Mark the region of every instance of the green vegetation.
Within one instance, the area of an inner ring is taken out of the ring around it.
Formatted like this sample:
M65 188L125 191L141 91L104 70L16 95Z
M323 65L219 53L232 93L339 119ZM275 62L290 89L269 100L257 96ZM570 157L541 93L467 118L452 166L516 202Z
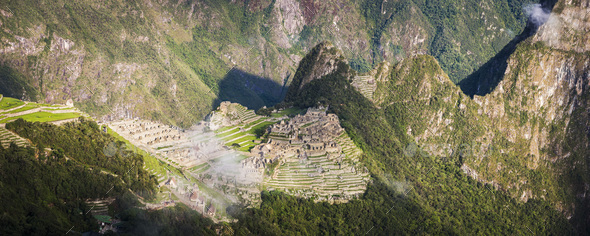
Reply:
M91 207L84 203L84 199L116 196L124 191L125 186L118 177L101 173L99 169L92 169L73 159L68 160L64 150L60 148L47 153L31 148L21 148L14 145L6 149L0 147L0 182L3 188L0 198L0 211L7 215L0 218L0 224L4 226L0 230L3 235L50 235L65 234L73 225L77 228L76 232L82 232L97 229L98 225L91 214L85 214ZM34 157L40 155L39 159ZM109 191L112 186L113 190Z
M433 79L445 78L444 69L455 83L463 79L500 50L524 25L521 9L526 0L504 0L493 2L463 0L365 1L358 3L363 19L357 19L369 32L350 38L368 41L370 52L351 59L351 68L367 71L385 58L386 53L404 56L407 50L425 50L439 61L423 56L400 62L391 73L389 82L380 84L376 92L379 96L378 108L350 86L350 67L339 61L339 71L299 87L318 55L317 47L301 61L283 107L296 106L291 112L269 114L275 117L319 104L328 105L340 118L349 135L365 153L361 160L370 170L375 180L363 196L346 204L313 203L313 199L299 199L276 192L264 192L260 209L232 209L231 214L240 221L231 224L237 234L355 234L403 232L410 234L529 234L574 234L572 226L585 232L588 213L583 207L570 222L549 203L565 199L564 205L588 206L588 201L575 198L574 192L588 187L587 138L588 116L583 107L574 111L567 130L564 123L542 124L534 115L514 109L509 100L516 97L514 88L506 88L505 114L522 126L533 123L564 139L562 146L541 151L549 153L571 153L570 157L556 163L568 172L559 176L552 175L547 166L530 169L527 165L532 157L525 154L526 140L509 140L495 130L493 142L502 148L512 148L508 153L495 153L481 161L490 165L477 167L478 173L503 183L514 183L523 178L535 184L526 185L535 195L548 189L547 200L530 199L526 204L513 199L519 189L498 190L466 176L460 167L475 161L457 153L443 159L426 155L408 157L403 150L419 135L427 132L426 114L442 113L442 119L451 119L455 130L450 136L431 135L427 140L459 145L474 137L495 125L462 100L459 92L446 85L432 83ZM185 17L191 6L188 2L156 4L151 8L135 2L120 2L98 7L91 1L49 3L29 1L7 1L15 16L2 18L1 38L13 40L16 35L25 37L38 36L28 30L40 26L45 30L37 46L45 47L40 54L26 57L24 67L44 67L56 51L43 46L57 42L55 35L74 41L77 49L86 50L83 72L77 80L82 84L98 78L96 91L106 91L109 98L105 105L96 105L100 97L93 95L76 105L95 115L105 115L113 104L126 104L141 96L133 114L183 126L193 125L192 118L204 115L220 100L239 101L253 109L280 101L284 89L278 82L290 68L281 58L299 54L309 45L325 38L323 16L315 7L303 7L307 23L290 50L278 47L269 33L274 2L254 10L254 2L204 1L209 10L189 12L200 19ZM7 128L30 140L34 146L0 148L0 185L5 189L0 196L2 234L62 234L75 224L77 232L96 228L95 222L84 212L89 209L82 199L120 196L116 204L125 220L132 223L129 231L136 234L213 234L213 224L182 206L162 211L147 212L127 207L138 204L128 194L127 188L149 199L155 191L156 178L143 169L144 165L155 173L165 172L162 162L140 151L130 151L121 147L131 145L124 139L103 133L90 120L58 126L38 122L77 118L80 114L39 112L1 120ZM65 87L67 64L51 65L47 77L40 81L33 70L21 72L9 66L0 66L0 93L29 100L43 99L44 94L35 87L52 89ZM270 123L244 125L245 131L232 127L218 131L226 141L245 152L261 137ZM385 44L394 24L425 30L425 48L411 49L409 45ZM111 68L112 63L139 64L144 68L130 75L135 81L119 91L100 78L124 78L124 73ZM527 50L543 50L545 45L523 44L519 61L531 60ZM493 170L500 163L520 171L511 176ZM3 97L0 106L3 110L23 105ZM17 55L7 55L7 61L24 59ZM524 67L517 67L514 76L525 73ZM231 69L235 60L244 71ZM200 172L210 167L204 164L193 170ZM271 174L278 163L273 163L267 171ZM35 105L28 105L15 112L31 109ZM255 71L272 79L247 73ZM88 89L75 87L72 94ZM427 91L416 85L430 85ZM95 63L110 66L96 68ZM58 99L68 99L64 92ZM136 40L145 36L149 41ZM259 113L269 115L267 109Z
M143 169L144 159L148 167L150 161L143 155L128 149L123 141L102 131L96 123L81 118L80 122L67 123L61 126L38 122L32 123L20 119L7 124L7 128L32 141L35 146L26 148L13 145L6 149L0 146L0 184L4 187L0 197L0 212L9 213L11 217L0 217L0 224L5 226L0 229L1 235L55 235L67 232L76 233L99 230L96 219L89 213L93 206L85 203L86 199L116 198L115 202L109 206L109 211L122 221L126 233L135 234L155 233L176 235L185 234L213 235L215 226L211 220L203 217L181 204L172 208L156 211L148 211L137 208L140 204L135 196L128 189L148 200L155 196L156 178Z
M20 98L27 100L32 100L34 101L38 99L39 92L38 89L33 86L29 78L13 68L5 64L0 67L0 94L11 97ZM3 31L0 35L5 34Z
M136 209L132 209L124 212L121 214L121 218L129 226L126 230L126 233L133 235L216 235L215 230L216 229L220 228L221 231L227 231L227 228L223 229L215 225L211 219L205 218L199 213L182 204L175 205L177 206L156 211L148 211Z
M1 172L0 181L3 186L1 212L10 212L10 217L1 217L2 225L9 225L1 230L7 234L62 234L75 225L78 233L95 229L97 225L90 214L78 214L90 210L91 206L84 203L84 199L95 199L122 195L128 188L148 198L153 192L154 182L142 168L142 157L132 152L118 152L109 157L104 154L105 147L116 140L99 130L95 122L82 120L78 123L70 123L63 126L59 126L43 123L32 123L19 119L14 122L7 124L6 128L30 140L36 148L20 148L15 146L5 149L0 147L0 163ZM51 147L51 151L46 151L44 147Z
M238 115L241 119L246 121L234 126L223 127L216 131L217 135L216 136L226 142L225 145L240 151L249 152L258 142L262 142L264 138L264 135L269 126L277 122L267 117L262 117L256 118L253 112L249 112L240 106L237 108L243 109ZM288 109L283 111L281 117L284 115L291 115L302 111L299 109ZM263 108L258 110L264 110Z
M367 67L367 63L361 59L354 58L351 62L351 67L363 73L383 60L383 50L389 50L392 55L399 55L404 53L398 46L392 45L392 49L383 49L382 41L388 41L388 27L397 24L414 24L426 31L428 41L426 47L430 54L436 58L454 83L458 83L469 75L495 55L515 36L524 29L526 21L522 8L524 4L534 2L530 0L506 0L496 1L492 4L479 1L467 0L454 1L438 0L391 1L393 2L367 0L361 3L361 11L368 24L373 62L370 68ZM412 14L413 10L409 9L419 9L419 14ZM503 30L496 33L491 27Z
M286 116L290 117L305 113L305 110L297 108L298 107L289 107L291 108L286 108L277 112L272 114L271 117L279 118L280 117Z
M132 144L127 140L111 129L107 127L107 133L111 136L115 138L118 142L122 142L125 144L117 146L117 147L124 150L130 150L139 154L143 156L145 164L146 169L150 170L154 174L158 174L163 176L166 175L166 169L174 169L173 167L159 160L158 159L142 149L138 148Z
M0 110L6 110L21 106L22 104L23 106L24 102L18 99L13 98L9 97L2 97L2 98L0 101Z
M8 148L10 145L14 143L18 146L28 146L29 144L26 140L5 129L6 128L0 128L0 143L4 148Z
M47 122L63 120L69 119L76 118L81 116L81 114L76 112L66 113L62 113L40 112L36 112L34 113L26 114L24 115L6 118L2 120L0 120L0 123L5 123L18 119L23 119L30 122Z
M174 147L171 145L166 145L168 146L162 146L155 149L158 150L159 150L167 148Z
M63 157L72 158L69 160L84 167L107 171L116 175L126 182L127 187L148 197L153 193L154 189L153 180L143 168L143 157L139 154L126 149L116 148L122 146L123 142L118 141L111 136L101 131L95 122L80 118L80 122L73 122L60 126L44 123L37 122L33 123L20 119L7 124L6 128L16 133L20 136L29 139L37 147L50 147L54 150L62 150Z
M0 112L0 114L12 114L20 112L29 110L40 107L43 105L41 104L33 103L29 103L27 104L21 108L20 108L6 112Z
M304 108L319 104L330 105L330 111L337 114L349 135L365 152L361 160L369 169L376 181L369 188L362 198L346 204L332 205L299 199L276 192L264 193L261 208L231 211L239 220L234 227L237 233L266 234L283 234L320 232L324 234L365 234L370 230L377 234L392 232L405 232L411 234L526 234L531 231L535 234L572 234L574 229L564 216L552 207L549 202L532 199L525 203L517 201L504 191L497 191L493 186L484 184L466 176L461 169L464 157L456 153L443 159L428 155L408 156L404 151L413 138L406 133L410 124L415 133L424 133L424 125L420 126L422 110L426 113L450 108L440 98L456 93L443 84L431 83L431 93L436 96L428 98L430 103L425 103L417 88L403 84L420 84L429 81L442 73L435 60L424 56L406 62L393 72L390 84L384 85L389 96L383 104L395 103L378 110L375 105L350 86L348 67L344 64L336 72L306 84L301 90L291 88L285 102ZM464 138L473 137L473 133L482 132L466 121L472 114L468 113L455 120L461 128L450 142L457 142ZM297 73L307 73L304 66ZM458 105L453 104L452 111L456 112Z
M23 119L30 122L47 122L71 119L76 118L82 116L82 114L78 112L57 112L60 111L73 109L68 107L64 107L60 105L52 105L29 102L25 104L23 101L16 99L8 97L3 97L0 103L0 114L3 114L0 117L0 123L7 123L14 120L19 119ZM22 115L14 116L14 114L31 110L37 108L45 108L47 109ZM13 109L15 110L5 111L9 109Z
M0 93L27 100L47 100L53 103L62 103L79 95L84 95L75 101L77 107L93 116L102 116L110 113L113 106L134 107L128 111L135 115L184 127L192 126L194 121L204 116L221 101L228 100L241 103L254 109L275 104L281 100L298 62L294 60L323 40L333 40L338 46L351 48L345 52L353 68L365 72L383 60L393 61L419 51L433 54L456 83L496 53L525 26L521 11L524 0L506 0L490 3L472 0L450 1L445 0L383 1L364 0L359 2L348 0L335 5L330 1L298 3L304 20L294 25L304 24L283 38L275 26L286 23L276 12L285 17L288 13L273 1L212 1L184 2L166 1L151 7L132 1L117 1L106 7L96 5L95 1L83 0L74 2L58 1L9 0L4 5L5 9L11 9L11 16L2 16L2 26L8 30L0 32L0 37L12 43L19 37L32 41L34 48L43 48L29 54L19 53L21 48L5 54L7 63L0 68ZM424 45L409 45L407 38L396 39L393 34L425 39ZM334 26L333 14L347 17L337 23L338 34L325 29ZM62 44L70 41L67 53ZM112 85L111 81L125 86ZM84 84L93 84L90 89Z

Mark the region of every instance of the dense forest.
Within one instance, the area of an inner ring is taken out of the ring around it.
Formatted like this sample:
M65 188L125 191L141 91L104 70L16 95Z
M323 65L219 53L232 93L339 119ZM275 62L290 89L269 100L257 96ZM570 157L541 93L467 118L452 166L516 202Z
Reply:
M85 232L99 227L91 214L84 214L91 207L84 203L84 199L112 196L121 192L124 187L119 179L111 175L101 174L99 169L91 170L72 161L67 160L62 150L56 150L46 155L32 148L23 148L12 145L6 149L0 148L0 183L3 190L0 194L0 211L2 215L0 219L0 235L56 235L65 234L73 225L75 232ZM112 186L114 186L112 193L105 195Z
M117 199L112 206L113 210L121 213L117 214L124 223L125 221L123 235L141 235L145 236L158 235L215 235L215 230L228 230L227 226L216 224L210 219L204 217L199 213L182 204L177 205L159 210L145 210L134 207L140 205L135 196L131 194L125 194Z
M124 146L124 144L106 133L101 131L98 126L94 121L88 121L83 118L78 122L67 123L62 126L39 122L31 123L20 119L6 125L6 128L31 141L42 155L46 151L46 147L50 148L52 154L81 167L117 177L125 184L124 186L143 196L148 197L155 192L156 179L143 169L143 157L140 155L130 150L119 149L112 153L108 151L109 145L115 144L118 146ZM98 191L94 197L101 197Z
M101 131L95 122L81 118L79 122L71 122L61 126L38 122L32 123L20 119L6 125L6 128L30 140L35 147L19 147L13 143L5 150L0 144L0 186L4 189L0 193L0 235L62 235L69 231L73 234L98 230L98 223L89 212L93 206L87 204L84 200L116 198L111 207L111 212L117 215L126 225L126 233L133 235L150 235L212 234L212 221L182 205L160 211L147 211L139 208L138 195L147 199L152 198L156 187L156 178L143 169L143 156L130 150L119 149L114 151L108 149L111 143L117 142L115 138Z

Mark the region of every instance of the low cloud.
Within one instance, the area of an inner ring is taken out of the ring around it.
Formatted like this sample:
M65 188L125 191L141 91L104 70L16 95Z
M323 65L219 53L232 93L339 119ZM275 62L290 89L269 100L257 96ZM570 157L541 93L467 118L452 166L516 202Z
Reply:
M551 12L547 9L543 8L542 5L537 3L538 4L529 4L524 6L524 11L531 23L532 23L537 27L541 26L542 25L546 22L547 22L550 16Z

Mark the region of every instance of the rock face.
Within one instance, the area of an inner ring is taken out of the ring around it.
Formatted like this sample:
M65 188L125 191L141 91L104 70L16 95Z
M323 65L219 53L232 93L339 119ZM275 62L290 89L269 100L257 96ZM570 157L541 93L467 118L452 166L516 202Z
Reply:
M315 65L305 65L307 58L312 64L316 56L307 56L301 63L306 67L299 67L306 72L294 78L315 78L311 81L324 79L335 73L347 73L341 77L372 102L377 109L402 115L395 118L403 130L418 147L421 153L446 160L450 157L455 159L465 174L480 182L488 184L521 201L544 200L576 222L587 222L588 216L584 213L590 206L590 177L590 167L588 158L590 139L588 134L590 101L588 88L590 84L590 58L583 42L589 34L585 29L586 1L572 3L564 1L557 3L556 8L562 12L553 12L547 24L554 18L580 25L579 32L570 27L571 34L560 34L561 39L549 37L552 25L543 25L534 35L518 44L508 59L506 71L503 78L491 93L471 98L463 93L448 77L433 57L421 55L405 59L393 65L382 64L368 73L362 74L336 70L324 77L305 77L324 73L305 70ZM292 89L287 97L310 93L297 92ZM368 86L373 82L377 83L375 87Z
M277 42L278 45L283 48L292 48L292 42L297 42L299 33L303 30L305 23L302 11L298 2L293 0L280 0L275 3L276 7L272 11L273 15L277 18L274 25L274 33L273 31L275 37L273 41Z
M590 57L588 53L588 1L559 1L556 6L557 12L552 13L545 25L541 26L536 34L519 44L508 60L508 65L503 79L490 94L469 98L449 81L433 60L421 57L407 59L385 72L391 76L378 82L372 101L384 110L402 103L404 108L413 112L407 131L422 150L433 156L444 158L457 152L461 153L462 169L466 174L481 182L490 184L519 200L542 199L548 201L569 218L587 220L583 213L589 206L590 182L588 178L590 171L587 158L590 141L586 132L590 126L588 120L590 73Z
M343 58L340 51L333 46L330 42L325 42L320 44L312 51L310 60L312 60L312 67L308 69L310 73L304 74L299 85L293 85L299 87L300 89L306 84L313 80L318 79L324 76L332 73L338 69L337 63Z
M504 78L492 93L485 96L476 96L472 99L465 95L439 70L435 74L421 73L414 77L410 72L426 62L418 58L406 60L393 68L387 81L379 82L373 99L376 104L384 109L401 104L406 109L414 112L408 126L408 133L423 151L435 157L446 158L454 153L461 153L463 171L474 179L494 186L523 201L534 199L548 200L568 217L575 217L577 207L585 209L588 203L574 205L570 197L576 196L580 202L586 202L589 189L586 180L576 179L573 175L588 175L587 156L588 136L574 130L586 130L590 125L587 120L589 73L589 59L588 55L544 46L539 43L526 42L520 45L509 61L509 65ZM570 196L558 195L559 191L572 191ZM538 173L539 177L533 178L531 173Z
M534 37L534 41L541 41L551 48L580 53L590 50L590 36L588 33L590 30L590 1L585 0L581 1L559 1L555 7L554 11L550 16L547 22L539 28L539 30Z
M312 49L312 51L303 58L290 86L295 89L289 89L286 96L287 98L292 97L296 97L296 94L307 84L317 79L320 79L325 76L336 72L340 69L343 69L345 74L348 70L348 66L340 50L333 46L331 42L322 42Z
M147 0L142 4L130 4L125 1L109 3L82 2L75 7L46 1L27 1L20 4L9 4L0 13L1 30L7 35L0 40L0 64L10 69L3 69L2 75L8 85L0 86L0 92L7 94L15 89L14 96L51 103L63 103L70 99L85 112L105 120L138 117L157 120L185 127L190 126L191 121L200 119L212 109L224 88L220 84L234 66L247 73L264 78L268 78L281 86L290 82L300 60L309 50L322 41L329 40L342 51L343 56L361 64L365 60L369 65L382 59L393 61L420 54L431 53L430 45L448 44L456 46L435 56L463 57L474 68L493 54L480 47L467 45L457 46L455 35L463 35L472 41L482 36L469 33L474 28L485 31L486 44L503 45L511 38L506 28L518 31L525 25L516 19L520 10L515 8L515 15L505 14L493 5L482 3L485 15L477 16L461 13L454 18L467 20L477 19L469 30L464 27L444 35L435 28L436 9L453 9L476 1L464 0L448 6L434 8L417 1L368 1L361 3L349 0L341 1L308 1L280 0L211 2L207 1L159 1ZM305 79L311 79L333 70L336 65L326 61L323 72ZM27 12L27 14L15 14L11 12Z

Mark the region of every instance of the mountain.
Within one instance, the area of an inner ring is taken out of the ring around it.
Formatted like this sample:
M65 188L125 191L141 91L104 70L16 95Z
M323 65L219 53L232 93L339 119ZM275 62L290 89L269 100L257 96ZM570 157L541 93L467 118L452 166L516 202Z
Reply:
M490 58L524 28L526 18L522 9L527 0L503 0L492 4L486 1L471 0L453 1L440 0L434 1L296 1L292 0L222 1L172 1L132 0L108 2L82 1L7 1L0 10L1 93L9 96L48 103L65 103L70 99L81 109L95 117L108 120L129 117L149 118L184 127L190 126L193 118L201 118L224 100L240 103L254 109L275 104L281 100L301 58L320 41L329 40L341 49L353 68L365 72L382 61L396 61L419 54L434 55L454 82L460 81Z
M55 3L12 1L0 10L2 46L0 93L54 104L73 99L75 106L101 120L142 117L185 127L194 123L225 99L254 109L266 106L267 121L238 104L242 117L267 128L290 108L297 111L320 106L337 115L338 121L361 152L359 159L371 174L365 193L342 204L332 204L252 184L260 193L260 202L255 207L234 204L223 212L236 221L215 223L182 206L160 211L142 211L136 197L125 193L131 191L151 197L157 178L139 165L185 177L189 170L171 168L151 156L122 152L129 155L106 156L104 147L117 139L101 132L95 123L83 120L63 127L20 120L6 124L7 129L30 141L31 147L0 148L2 198L17 203L4 206L2 221L15 226L7 231L14 233L62 232L72 222L84 230L96 229L95 221L86 216L73 217L90 208L83 198L101 198L90 188L105 192L105 181L116 182L114 195L120 196L114 206L130 224L130 233L197 234L283 235L288 234L413 234L522 235L526 234L585 235L590 233L590 165L588 159L590 138L588 18L589 0L532 2L524 1L362 1L141 1ZM244 127L226 127L227 141L253 137ZM219 178L224 192L230 190L231 180ZM30 202L44 210L18 210ZM264 127L255 132L264 137ZM285 127L291 123L280 120Z
M233 225L236 232L251 234L281 234L321 232L325 234L386 234L390 232L404 232L410 234L540 234L565 234L585 231L576 227L549 201L531 198L526 201L515 198L495 183L471 177L464 166L472 158L486 156L497 158L501 153L500 148L480 151L470 155L460 141L465 138L465 145L472 145L470 138L491 125L484 120L477 121L469 116L477 113L475 102L468 103L469 98L447 76L433 57L425 55L409 58L395 64L384 63L368 74L361 74L351 69L341 57L341 52L330 43L326 42L317 46L302 61L293 82L285 99L284 106L295 105L303 108L318 105L329 106L329 112L336 113L348 134L363 151L361 161L367 166L375 181L369 185L363 197L345 204L331 205L296 198L280 192L263 192L260 208L229 210L238 221ZM369 98L366 88L375 83L373 98ZM438 143L434 141L444 132ZM451 136L448 142L442 139Z
M299 106L311 106L317 102L328 106L350 124L344 124L361 145L371 149L383 149L380 156L367 162L375 164L372 172L390 174L395 182L418 177L398 164L416 161L417 168L425 169L422 158L454 163L465 175L519 202L544 201L568 219L580 235L588 231L588 203L590 169L587 158L588 134L588 65L586 18L588 2L567 2L559 1L550 15L547 11L546 22L528 37L521 40L507 58L505 71L501 79L489 94L471 98L452 82L435 59L428 56L411 57L395 64L383 63L367 74L359 74L348 69L328 71L327 76L313 76L315 66L300 67L303 77L296 74L293 84L298 84L298 78L314 78L300 80L304 85L291 87L285 100ZM342 91L332 89L350 90L351 86L368 101ZM332 65L345 62L337 60L339 54L334 54ZM432 190L425 188L423 197L430 196ZM300 64L305 66L306 59L315 60L308 55ZM421 182L413 179L417 188ZM396 163L391 166L384 163Z

